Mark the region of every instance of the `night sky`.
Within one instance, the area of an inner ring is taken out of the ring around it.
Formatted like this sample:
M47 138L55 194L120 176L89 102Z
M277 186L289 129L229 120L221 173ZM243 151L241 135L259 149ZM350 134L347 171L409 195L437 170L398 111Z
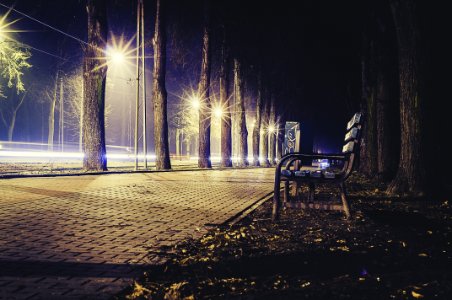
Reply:
M247 98L255 99L255 81L252 76L261 62L269 74L277 96L277 104L285 114L287 120L302 122L303 148L309 152L312 148L312 139L323 152L339 151L346 121L360 108L361 96L361 59L362 29L366 20L366 4L361 1L297 1L281 1L270 3L255 0L237 1L212 1L212 10L218 13L213 21L222 21L231 25L229 34L233 53L241 57L247 65ZM197 86L201 55L202 11L201 1L172 0L168 9L168 61L167 80L169 116L179 100L184 88ZM80 43L11 11L9 19L20 19L13 28L30 31L15 34L16 39L34 47L65 58L64 60L32 50L32 69L25 76L26 83L35 85L50 84L58 66L68 73L81 66L83 55ZM4 5L13 5L18 10L36 18L74 36L86 41L86 15L84 1L74 0L59 1L53 0L0 0ZM446 50L440 45L446 20L436 16L442 10L424 2L424 14L422 18L429 73L427 83L433 99L441 98L442 77L438 75L442 65L441 52ZM36 92L20 112L14 140L41 141L47 120L39 111L45 111L45 105L38 101L40 96ZM111 34L131 39L136 28L136 1L117 0L109 2L109 23ZM152 36L154 20L154 1L145 1L147 54L152 56L152 48L149 43ZM133 96L124 88L121 93L110 97L119 97L123 106L116 106L120 111L125 109L124 102L133 101ZM212 71L212 90L216 93L218 65L214 52L214 65ZM148 88L151 88L152 59L147 59ZM114 119L110 120L118 124L109 136L115 136L121 129L120 121ZM0 13L4 14L7 10L0 6ZM151 100L149 91L148 102L151 108ZM121 144L121 141L112 139L114 143ZM219 27L214 24L214 33ZM124 82L115 85L126 84L126 77Z

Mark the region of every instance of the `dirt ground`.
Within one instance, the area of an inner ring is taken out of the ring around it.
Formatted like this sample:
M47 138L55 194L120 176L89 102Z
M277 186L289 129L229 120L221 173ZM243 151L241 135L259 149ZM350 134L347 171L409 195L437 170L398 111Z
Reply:
M237 224L214 229L198 240L189 240L175 247L155 249L150 249L150 254L170 258L164 265L152 267L132 286L116 298L121 299L422 299L452 299L452 207L448 198L434 199L413 199L389 198L382 192L385 186L354 175L349 186L353 215L351 220L345 220L340 212L291 209L284 210L279 223L271 223L271 201L267 202ZM320 195L334 193L328 186L320 189Z

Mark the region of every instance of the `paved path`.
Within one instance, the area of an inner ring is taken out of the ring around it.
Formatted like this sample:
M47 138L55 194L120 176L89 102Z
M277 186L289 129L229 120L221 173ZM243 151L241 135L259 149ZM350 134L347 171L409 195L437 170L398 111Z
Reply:
M140 274L147 264L162 263L161 259L147 254L150 247L174 244L191 236L198 237L204 233L207 226L222 223L267 195L272 189L273 169L244 169L240 170L128 174L121 174L44 178L25 178L0 180L0 299L104 299L118 292Z

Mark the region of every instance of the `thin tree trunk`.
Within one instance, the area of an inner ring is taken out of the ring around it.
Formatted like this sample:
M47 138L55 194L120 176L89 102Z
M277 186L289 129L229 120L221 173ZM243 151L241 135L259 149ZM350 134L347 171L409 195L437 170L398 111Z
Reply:
M426 186L426 169L423 150L423 118L422 114L424 103L422 86L423 80L421 72L420 31L418 27L416 15L417 9L416 2L408 0L392 0L391 4L393 16L395 22L398 42L399 60L400 102L401 138L401 148L399 165L396 177L388 187L388 193L407 193L418 196L424 195Z
M103 51L106 47L108 27L107 22L107 0L87 0L88 24L88 45L86 49L84 61L84 88L83 119L84 163L83 165L85 170L100 171L107 170L107 164L105 138L105 90L107 66Z
M84 81L82 80L81 88L82 88L81 98L80 101L81 101L80 106L80 111L79 130L79 151L82 152L83 150L83 135L84 113L84 104L83 106L84 100Z
M180 128L176 128L175 138L176 154L177 159L180 160L181 158L181 130Z
M20 108L22 105L26 96L27 92L25 92L17 105L14 109L12 113L12 115L10 123L8 127L8 140L10 143L13 139L13 136L15 125L17 113Z
M274 96L272 96L271 101L270 115L269 128L273 130L270 132L269 130L269 160L271 165L274 165L276 160L276 116L275 103Z
M156 170L171 169L170 156L168 138L167 103L167 94L165 81L166 71L166 35L164 14L165 12L163 5L166 1L157 0L157 4L155 30L153 41L154 53L153 89L154 121L154 138L156 161Z
M248 158L248 134L246 126L246 114L244 100L244 86L242 76L241 64L238 59L234 59L234 85L235 105L235 109L237 117L238 139L238 150L237 157L238 161L237 164L240 168L248 165L247 156Z
M199 134L198 167L203 168L211 168L211 163L210 158L211 154L210 145L211 121L211 108L210 95L209 91L210 87L211 59L211 40L210 33L211 35L210 20L210 13L209 0L204 0L204 18L205 18L203 31L203 42L202 57L201 74L198 89L198 93L202 99L202 103L199 112Z
M222 55L220 69L219 79L220 101L220 107L224 109L223 114L221 120L221 167L232 167L232 143L231 120L231 116L228 91L229 83L229 68L228 70L229 62L227 47L226 36L225 28L223 28L223 36L221 53Z
M262 76L260 72L257 79L258 81L257 95L256 102L256 117L254 126L253 131L252 144L253 150L252 148L253 154L253 166L260 166L259 156L260 144L260 135L262 119L263 101L262 80Z
M268 138L268 130L269 122L270 108L270 104L267 93L264 99L264 106L262 118L261 131L261 143L260 152L261 152L260 156L262 160L261 163L263 166L268 167L270 166L270 163L268 159L268 145L269 147Z
M276 142L276 159L279 161L283 155L283 147L284 137L285 125L285 121L284 114L280 114L280 118L278 121L277 133Z
M48 149L49 151L53 151L54 136L55 126L55 110L57 98L57 93L59 74L59 70L56 71L53 96L51 100L49 113L48 122Z

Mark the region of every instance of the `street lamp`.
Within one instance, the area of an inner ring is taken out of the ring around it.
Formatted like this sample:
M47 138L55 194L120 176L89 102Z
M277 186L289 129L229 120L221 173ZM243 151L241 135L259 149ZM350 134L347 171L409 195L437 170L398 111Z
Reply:
M190 97L190 102L192 107L197 110L201 107L201 102L198 96L194 95Z
M215 107L214 110L214 114L217 118L221 118L223 114L223 111L221 107Z
M107 50L107 54L110 62L114 64L115 65L121 65L125 63L125 55L124 50L121 49L111 48Z
M272 134L275 132L275 126L272 124L271 123L268 127L268 131L271 135Z

